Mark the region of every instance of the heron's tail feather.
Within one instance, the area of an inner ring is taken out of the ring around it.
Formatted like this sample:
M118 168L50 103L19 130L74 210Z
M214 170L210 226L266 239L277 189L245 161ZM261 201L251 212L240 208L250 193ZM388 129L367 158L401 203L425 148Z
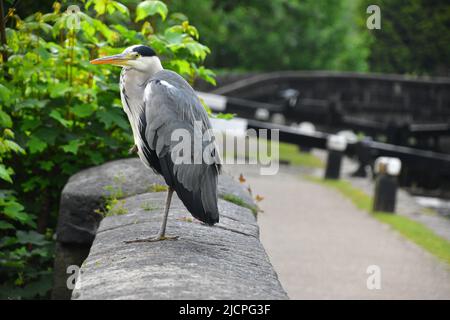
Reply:
M191 214L196 218L205 223L212 225L219 222L219 214L217 202L217 173L211 172L216 169L212 166L208 166L207 171L203 176L201 184L198 188L191 191L187 190L181 183L176 183L174 188L178 196Z
M160 159L161 170L167 184L175 190L178 196L188 210L194 217L207 224L212 225L219 222L219 215L217 193L218 169L215 164L211 165L201 164L191 165L183 164L175 166L170 158L170 154L168 154Z
M203 180L200 188L201 190L201 200L205 213L206 223L213 224L219 222L218 200L217 193L218 173L218 169L213 165L209 165L205 173L202 180Z

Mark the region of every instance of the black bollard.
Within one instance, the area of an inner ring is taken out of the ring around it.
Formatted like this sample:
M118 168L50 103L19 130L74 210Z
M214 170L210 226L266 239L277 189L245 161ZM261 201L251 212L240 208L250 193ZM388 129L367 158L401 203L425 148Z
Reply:
M373 212L384 212L395 213L397 189L398 188L397 177L400 171L401 165L400 160L396 158L381 157L376 160L375 167L377 175L375 185L373 208Z
M347 144L346 138L342 136L332 135L328 137L327 143L328 153L326 168L325 173L325 179L331 179L336 180L340 178L340 173L342 160Z
M340 171L343 153L340 151L333 150L329 150L328 152L327 163L325 173L325 179L334 179L336 180L340 178Z

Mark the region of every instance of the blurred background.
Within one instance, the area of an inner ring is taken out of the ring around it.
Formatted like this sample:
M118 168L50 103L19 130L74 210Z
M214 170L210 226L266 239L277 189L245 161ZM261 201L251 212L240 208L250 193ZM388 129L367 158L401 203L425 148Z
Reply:
M325 1L292 1L280 0L268 1L238 0L223 1L219 0L189 1L165 1L172 12L181 12L189 19L190 23L198 28L203 43L207 44L211 51L205 62L207 66L218 70L241 71L239 72L286 70L327 70L388 73L435 76L449 76L449 11L448 2L443 0L429 1L416 0L412 1L397 0L372 2L361 0ZM46 12L51 10L54 1L46 0L35 2L19 0L15 1L18 15L25 17L37 11ZM368 16L366 9L371 3L382 7L382 31L368 31L366 24ZM135 0L120 1L131 9L141 1ZM8 0L5 4L6 10L9 6Z
M402 259L410 259L421 266L404 274L406 283L420 273L425 280L424 286L402 297L424 298L420 292L432 295L433 288L449 279L446 271L433 272L437 265L450 263L450 70L450 3L444 0L382 0L378 1L354 0L331 1L305 0L204 0L200 1L168 0L163 1L111 0L59 1L0 0L2 4L0 96L0 268L0 298L45 299L51 296L55 244L60 194L69 177L82 169L125 157L132 142L128 122L121 108L118 89L118 70L113 68L95 69L87 62L100 55L116 53L133 44L141 43L151 45L162 58L165 67L181 74L199 91L227 98L226 109L219 109L205 100L217 123L232 128L242 119L255 129L276 125L286 132L280 140L281 171L275 180L262 179L253 169L231 166L228 171L253 188L259 208L262 240L288 294L294 298L372 298L395 297L403 288L400 282L387 296L366 294L366 288L341 290L351 278L349 271L360 272L368 260L380 258L396 271L403 270ZM402 192L398 219L380 215L378 220L389 225L424 250L439 258L439 263L407 253L391 261L382 253L387 246L402 250L402 245L388 238L380 248L376 242L362 242L360 250L350 254L348 248L355 238L348 237L322 252L318 249L355 229L375 235L378 228L363 220L359 228L342 229L334 235L336 223L329 214L334 210L352 215L353 210L371 211L373 200L360 195L361 190L372 195L375 159L380 156L393 156L401 159L403 167L398 179ZM324 185L314 180L322 177L327 163L327 136L344 131L349 145L342 166L343 184ZM368 29L368 8L372 3L380 7L381 29ZM327 283L310 281L333 273L322 265L342 263ZM279 213L286 211L289 230L276 229ZM67 24L73 16L65 10L75 3L81 10L75 13L78 28ZM339 195L329 192L333 187L357 203L352 207ZM299 207L311 209L316 218L296 215ZM365 258L349 267L346 253ZM437 297L449 297L448 287L439 287ZM307 246L317 234L322 235L321 244ZM279 195L271 195L275 181L280 184ZM320 206L321 199L329 199L328 207ZM317 192L317 197L296 197ZM364 256L367 251L375 252L375 256ZM300 249L292 243L305 243ZM305 238L290 238L300 233ZM337 284L330 291L329 282Z

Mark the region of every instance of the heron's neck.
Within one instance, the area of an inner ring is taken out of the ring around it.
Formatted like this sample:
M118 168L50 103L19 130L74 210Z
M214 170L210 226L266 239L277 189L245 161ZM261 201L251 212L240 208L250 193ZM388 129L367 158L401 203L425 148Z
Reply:
M137 89L137 88L145 86L145 83L151 78L153 74L151 75L148 73L139 71L135 69L129 68L125 68L122 70L121 77L121 84L128 88L133 89Z
M155 74L163 69L160 59L156 56L154 56L146 59L148 59L148 65L147 72L146 72L149 76L149 78L153 76Z
M150 78L152 78L155 74L163 69L163 68L159 59L155 59L152 63L147 65L147 70L143 71L132 68L123 68L120 78L120 84L122 89L123 87L130 97L137 99L142 99L142 95L144 94L145 86Z

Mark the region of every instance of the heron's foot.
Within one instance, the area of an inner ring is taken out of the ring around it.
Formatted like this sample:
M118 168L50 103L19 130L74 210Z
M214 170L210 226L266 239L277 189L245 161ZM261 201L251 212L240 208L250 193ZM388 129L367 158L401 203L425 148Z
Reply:
M152 242L162 241L167 240L176 240L180 237L178 236L155 236L157 237L152 237L148 238L140 239L125 241L124 242L128 244L133 243Z
M130 153L128 154L133 154L138 152L138 148L137 145L132 145L134 146L130 148L128 152Z

